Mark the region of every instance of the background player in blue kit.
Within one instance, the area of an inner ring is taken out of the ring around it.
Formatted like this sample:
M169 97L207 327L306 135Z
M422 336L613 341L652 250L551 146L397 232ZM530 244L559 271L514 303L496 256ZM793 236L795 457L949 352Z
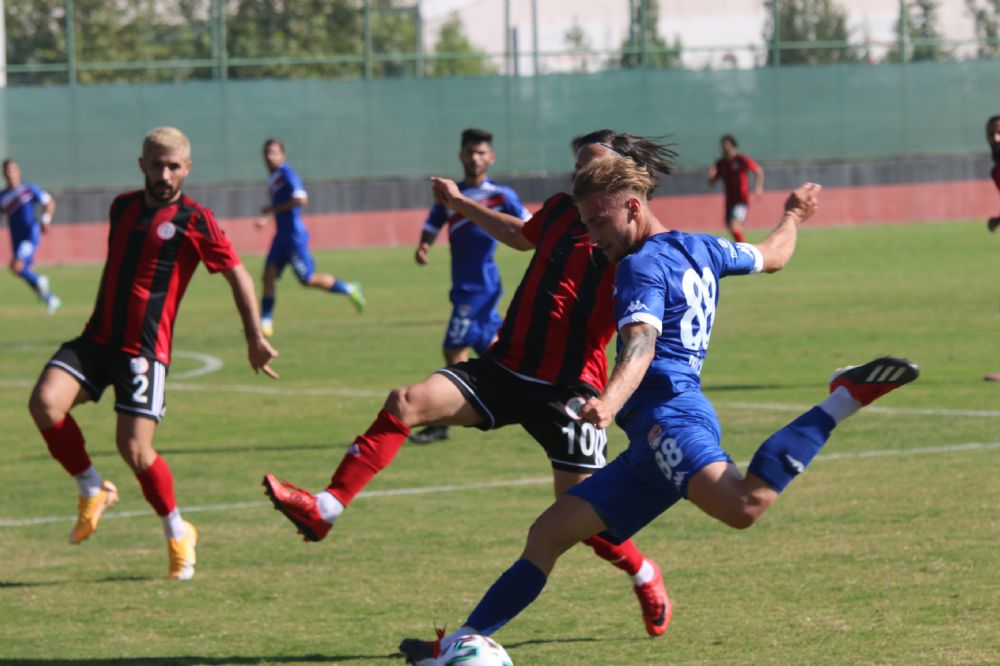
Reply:
M503 320L497 308L502 292L499 270L494 259L497 241L467 217L448 209L440 204L435 204L427 216L415 255L418 265L428 264L428 251L445 224L449 227L452 285L449 295L453 308L443 343L444 364L451 366L468 360L470 347L480 354L492 343ZM457 186L464 196L492 210L508 214L526 221L531 217L514 190L499 184L489 178L488 171L496 159L492 146L493 133L482 129L469 128L461 133L459 158L464 168L464 180ZM411 441L423 444L448 438L448 425L431 425L411 435Z
M22 182L20 167L12 158L3 161L3 172L7 186L0 194L0 208L7 217L12 243L12 257L9 266L12 273L25 281L45 304L48 313L52 315L61 305L61 300L50 291L48 278L30 270L40 242L41 233L47 232L55 211L55 201L49 194L36 185ZM41 205L43 209L42 215L36 218L35 205Z
M713 517L739 530L753 525L797 474L801 473L824 444L837 423L884 394L918 377L917 366L902 359L886 357L833 374L829 397L766 440L755 453L745 477L720 445L721 428L711 404L701 391L700 373L716 318L720 277L781 270L794 251L798 225L816 211L820 186L808 182L789 195L781 222L761 244L734 243L717 237L669 231L651 214L645 196L653 183L647 171L628 158L610 154L583 166L574 180L574 197L590 238L617 265L614 305L619 334L617 364L603 393L586 401L578 411L579 417L601 428L616 420L629 437L629 448L608 465L558 498L532 525L522 557L494 583L459 631L434 642L405 639L400 647L409 662L422 665L457 636L472 633L492 634L530 604L542 590L558 557L572 546L598 532L626 540L683 497Z
M347 296L358 311L363 311L365 301L360 284L340 280L329 274L315 272L315 262L308 248L309 235L301 216L301 207L307 204L308 196L298 175L286 161L284 144L276 138L268 138L263 145L264 161L271 175L268 181L268 190L271 203L261 208L262 217L258 222L258 229L266 224L269 217L274 216L277 227L266 261L263 277L261 312L261 328L267 336L273 335L273 312L275 303L276 283L286 265L290 263L297 278L303 286L312 287Z

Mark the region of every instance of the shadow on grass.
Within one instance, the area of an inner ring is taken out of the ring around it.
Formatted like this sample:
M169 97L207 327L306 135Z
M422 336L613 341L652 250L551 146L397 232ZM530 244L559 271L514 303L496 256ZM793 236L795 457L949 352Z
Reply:
M371 663L375 661L399 660L403 657L399 652L379 655L291 655L257 656L206 657L190 656L108 658L102 657L66 659L0 659L0 665L5 666L252 666L260 664L344 663Z
M571 644L594 643L624 642L636 640L634 636L629 637L611 638L577 637L546 639L534 639L516 642L504 643L503 646L508 651L522 647L532 645Z
M212 455L234 453L274 452L284 452L318 450L329 450L339 455L345 452L350 444L346 443L328 443L281 445L269 444L237 446L222 446L211 448L156 448L159 453L167 455ZM17 459L22 461L51 460L51 456L44 448L44 442L41 442L42 453L21 456ZM102 450L88 451L88 455L92 458L119 458L118 450Z
M152 576L122 575L120 576L111 576L90 581L51 580L49 581L4 581L0 580L0 589L28 588L67 585L72 584L96 584L126 582L146 582L160 580ZM0 658L0 665L7 663L4 659Z
M265 656L200 657L194 656L158 657L106 658L101 657L70 659L0 659L0 666L251 666L262 664L343 663L370 663L378 661L398 661L404 657L400 652L394 652L389 654L373 655L287 655ZM606 638L578 637L574 638L536 639L509 643L504 646L509 650L525 646L573 643L600 643L632 641L635 637Z

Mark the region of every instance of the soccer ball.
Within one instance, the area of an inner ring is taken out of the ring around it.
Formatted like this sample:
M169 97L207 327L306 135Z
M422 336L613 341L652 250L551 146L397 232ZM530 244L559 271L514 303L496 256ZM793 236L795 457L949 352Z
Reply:
M512 661L503 647L489 637L477 634L471 634L462 636L453 641L443 653L438 657L437 666L514 666Z

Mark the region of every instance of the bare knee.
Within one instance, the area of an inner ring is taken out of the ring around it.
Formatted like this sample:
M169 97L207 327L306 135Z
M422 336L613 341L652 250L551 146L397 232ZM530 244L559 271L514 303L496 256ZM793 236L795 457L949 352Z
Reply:
M41 428L48 428L62 421L68 413L70 407L60 404L56 390L43 383L38 383L30 395L28 406L29 411L36 424Z
M411 427L421 424L417 421L417 417L411 385L403 387L398 387L390 391L382 408Z

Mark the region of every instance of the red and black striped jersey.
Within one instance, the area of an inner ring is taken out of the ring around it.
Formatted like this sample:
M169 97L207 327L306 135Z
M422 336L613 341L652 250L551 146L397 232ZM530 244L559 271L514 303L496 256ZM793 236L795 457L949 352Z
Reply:
M560 193L549 198L541 209L523 226L523 233L537 247L509 307L497 340L487 353L505 367L524 377L560 385L586 384L600 391L607 383L607 361L605 348L614 332L612 309L613 267L602 252L592 245L570 194Z
M181 298L200 261L213 273L235 267L240 260L210 211L182 194L179 202L160 208L146 206L143 190L118 195L111 205L107 260L103 271L94 312L82 335L97 344L106 345L128 353L154 358L166 365L170 362L173 327Z

